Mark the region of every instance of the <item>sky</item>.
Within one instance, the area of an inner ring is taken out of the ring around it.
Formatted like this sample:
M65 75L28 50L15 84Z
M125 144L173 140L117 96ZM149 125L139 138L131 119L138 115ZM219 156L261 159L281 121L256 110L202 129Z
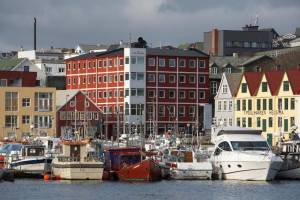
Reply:
M102 44L119 43L120 40L129 41L130 34L133 42L141 35L147 42L150 46L169 45L177 46L181 43L203 41L203 32L209 31L214 28L231 30L232 29L239 29L246 24L254 23L256 16L258 16L258 25L263 28L273 28L280 34L291 33L295 32L296 27L300 27L300 0L182 0L0 0L0 51L18 50L22 47L28 50L33 48L33 18L37 17L37 48L43 48L58 47L75 48L79 43L90 44Z

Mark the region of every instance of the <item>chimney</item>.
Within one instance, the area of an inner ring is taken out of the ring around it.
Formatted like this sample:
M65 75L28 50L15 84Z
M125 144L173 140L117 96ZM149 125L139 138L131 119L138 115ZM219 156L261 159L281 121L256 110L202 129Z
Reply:
M213 56L217 56L218 54L218 29L213 29L211 33L211 53Z
M36 19L34 16L34 50L36 50Z

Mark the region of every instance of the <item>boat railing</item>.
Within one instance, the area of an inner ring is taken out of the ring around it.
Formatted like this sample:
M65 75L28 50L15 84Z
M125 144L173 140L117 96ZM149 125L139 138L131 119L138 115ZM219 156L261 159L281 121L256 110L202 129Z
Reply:
M86 156L88 157L84 157L84 162L98 162L102 160L98 157L96 156L95 156Z
M58 156L57 158L59 163L60 162L80 162L80 157L76 156L78 157L61 156Z

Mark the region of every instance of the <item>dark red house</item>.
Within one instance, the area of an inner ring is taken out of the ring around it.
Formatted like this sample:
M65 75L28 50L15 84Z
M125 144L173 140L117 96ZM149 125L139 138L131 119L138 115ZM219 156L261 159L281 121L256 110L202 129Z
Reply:
M78 90L57 90L56 93L56 100L57 112L56 117L57 121L56 128L57 136L67 138L65 137L75 136L75 133L77 133L82 137L101 137L103 126L102 112L89 97L85 95L82 91Z
M4 71L0 70L0 86L6 86L25 87L32 87L39 86L39 84L36 79L37 77L37 73L35 72L14 71Z

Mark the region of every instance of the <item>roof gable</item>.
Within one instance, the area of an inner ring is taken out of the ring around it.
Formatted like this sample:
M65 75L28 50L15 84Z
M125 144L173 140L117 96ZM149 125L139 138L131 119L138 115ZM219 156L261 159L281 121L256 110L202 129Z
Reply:
M9 71L16 67L18 65L22 62L23 62L24 59L23 58L21 59L11 58L13 59L0 59L0 71Z
M232 96L236 96L237 92L238 92L239 86L241 82L242 78L242 73L234 73L230 74L225 74L229 88L230 91Z
M286 71L288 78L290 84L293 92L293 94L300 94L300 70L294 69L290 69Z
M273 96L278 94L280 87L284 74L284 72L282 71L267 71L269 72L265 72L265 74L268 84L270 90L272 95L273 95Z
M251 96L256 96L257 93L259 89L261 82L263 74L264 73L258 72L245 72L244 74L249 90Z

